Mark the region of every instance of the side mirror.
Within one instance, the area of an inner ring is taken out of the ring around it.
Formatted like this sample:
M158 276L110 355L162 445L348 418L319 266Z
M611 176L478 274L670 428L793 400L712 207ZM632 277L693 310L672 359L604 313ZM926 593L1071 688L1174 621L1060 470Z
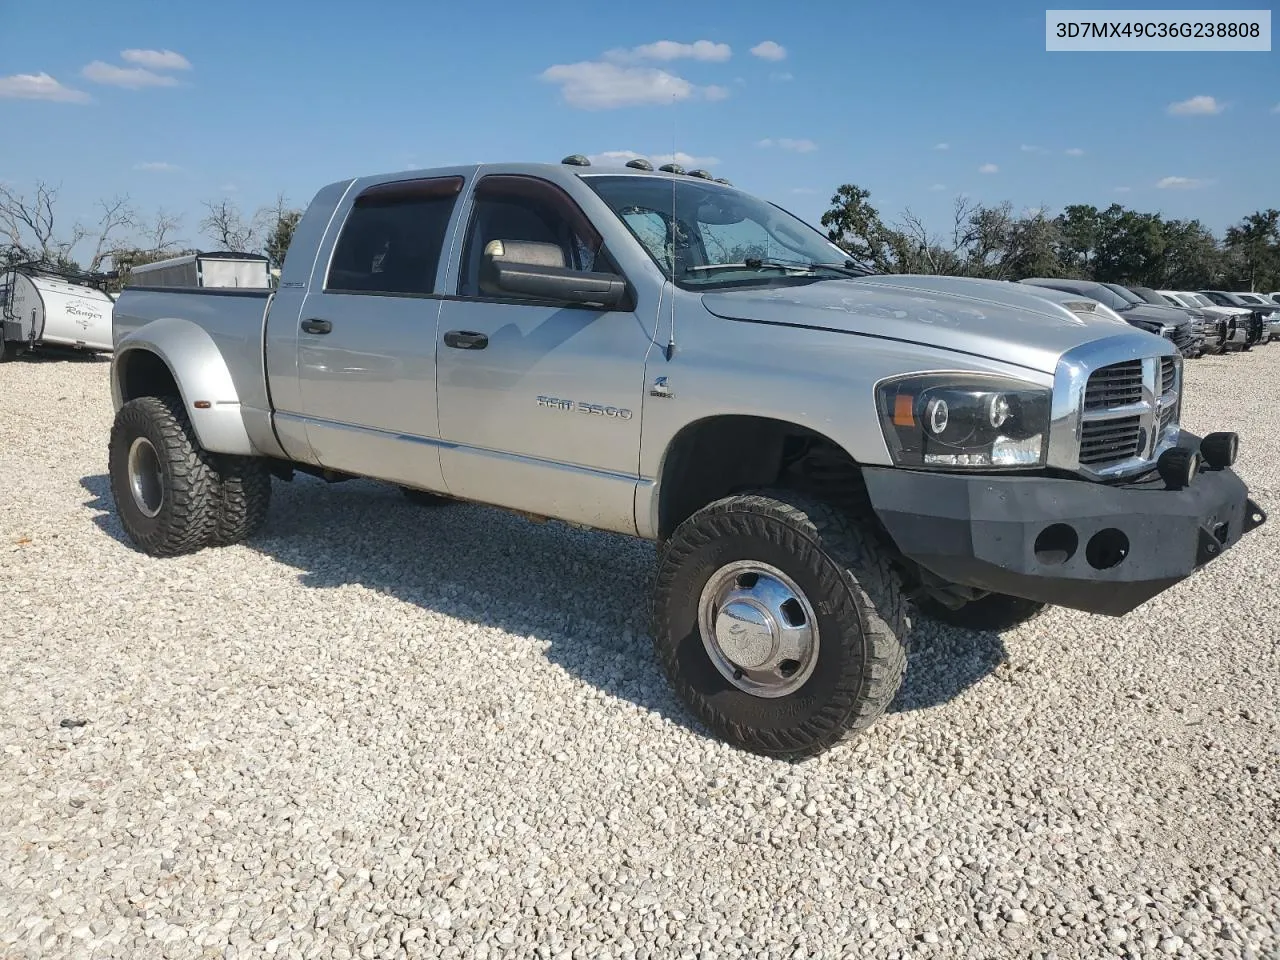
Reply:
M532 299L600 306L604 309L612 309L621 304L626 295L626 282L615 274L574 270L565 266L563 252L557 244L528 241L491 240L484 248L480 272L480 294L513 296Z

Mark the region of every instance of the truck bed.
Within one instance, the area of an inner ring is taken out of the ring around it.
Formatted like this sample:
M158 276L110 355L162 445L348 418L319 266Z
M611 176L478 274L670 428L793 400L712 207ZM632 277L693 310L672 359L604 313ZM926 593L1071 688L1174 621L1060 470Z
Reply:
M122 338L149 322L166 319L185 328L184 336L195 339L206 336L212 340L226 363L242 405L269 412L263 365L265 316L274 290L265 288L157 288L130 286L123 291L114 306L112 317L113 341L117 346Z

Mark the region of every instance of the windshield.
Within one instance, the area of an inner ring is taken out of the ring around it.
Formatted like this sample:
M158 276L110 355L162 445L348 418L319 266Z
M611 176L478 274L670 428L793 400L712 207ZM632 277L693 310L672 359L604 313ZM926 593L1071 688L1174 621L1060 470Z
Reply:
M1255 305L1263 302L1261 298L1254 294L1243 293L1237 294L1238 298L1246 303Z
M1084 295L1097 300L1114 310L1124 310L1129 308L1133 305L1129 300L1119 296L1106 284L1092 284L1080 291Z
M778 207L730 187L696 178L617 175L586 175L581 178L610 206L668 277L685 289L772 284L866 275L870 272L852 263L848 255L817 230Z
M1208 307L1217 306L1207 297L1200 294L1193 294L1189 296L1194 302L1202 306L1210 306Z
M1138 304L1146 302L1126 288L1120 285L1107 283L1103 285L1129 304Z

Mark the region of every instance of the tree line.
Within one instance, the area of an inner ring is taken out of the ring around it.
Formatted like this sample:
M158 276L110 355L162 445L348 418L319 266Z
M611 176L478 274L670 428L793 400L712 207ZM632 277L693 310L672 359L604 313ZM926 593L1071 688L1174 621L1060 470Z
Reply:
M60 188L38 180L33 191L26 194L0 182L0 269L19 263L37 262L74 273L101 274L106 270L106 287L120 289L127 281L130 267L198 251L182 241L183 217L161 208L148 215L142 214L127 195L98 201L93 213L97 219L68 221L62 214L58 201ZM291 205L282 193L275 202L246 215L231 198L204 201L205 214L196 225L202 237L211 243L203 249L264 254L273 268L282 267L294 230L304 211ZM89 251L87 260L77 260L76 248Z
M1071 204L1054 216L1041 208L1017 213L1009 202L990 207L963 197L956 199L948 227L940 233L929 231L920 217L907 210L895 222L886 223L870 201L870 192L852 183L837 188L821 221L829 238L875 272L940 274L1006 280L1040 277L1087 279L1163 289L1223 288L1244 291L1280 289L1280 210L1270 209L1250 213L1218 237L1199 220L1167 219L1160 214L1136 211L1115 202L1103 210L1088 204Z
M1166 289L1219 288L1274 291L1280 288L1280 209L1259 210L1246 216L1218 237L1198 220L1170 219L1112 204L1104 209L1084 204L1069 205L1053 217L1043 208L1016 213L1010 202L989 206L961 197L955 201L949 225L941 233L929 230L922 219L908 209L896 221L887 224L870 201L870 191L845 183L835 191L820 221L830 239L876 272L938 274L1014 280L1032 276L1081 278ZM95 220L64 222L58 207L58 189L40 180L28 195L0 183L0 265L39 260L63 269L96 273L110 260L114 285L123 285L132 266L196 251L180 242L184 219L161 208L149 216L141 215L127 195L98 201ZM274 268L281 267L301 213L281 193L274 203L247 214L230 198L204 201L205 214L197 225L201 235L222 251L264 253ZM72 252L88 243L88 260L81 266Z

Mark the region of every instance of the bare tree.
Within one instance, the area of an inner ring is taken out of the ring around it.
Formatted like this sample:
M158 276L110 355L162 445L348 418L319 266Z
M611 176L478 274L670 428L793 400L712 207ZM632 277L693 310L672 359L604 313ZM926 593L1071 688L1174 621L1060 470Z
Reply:
M303 214L302 210L291 206L284 194L280 192L273 207L266 208L258 214L263 220L264 239L263 251L271 261L272 266L278 268L282 266L293 236L294 231Z
M164 208L159 208L152 219L140 231L148 252L157 253L166 251L175 244L177 231L181 229L182 215L168 213Z
M72 226L70 234L59 237L56 210L59 188L41 180L36 182L34 196L29 197L4 184L0 184L0 227L8 244L21 259L54 262L68 262L72 248L84 237L83 228L77 225Z
M204 205L209 214L200 222L200 228L224 250L235 252L251 252L257 247L261 229L260 216L246 220L237 205L231 200L224 198L216 201L205 201Z
M100 200L98 206L102 213L95 231L85 231L85 236L96 235L97 239L89 265L90 272L98 271L104 258L111 253L110 238L114 232L136 225L137 216L128 197L115 196L110 200Z
M75 247L87 238L97 237L89 266L90 271L98 270L104 258L109 255L113 234L134 224L135 214L128 197L117 196L99 202L100 217L95 227L87 227L77 221L64 230L60 228L57 216L57 204L60 188L41 180L36 182L34 194L30 196L19 193L6 185L0 185L0 234L14 253L25 260L39 260L62 265L73 265L72 254Z

